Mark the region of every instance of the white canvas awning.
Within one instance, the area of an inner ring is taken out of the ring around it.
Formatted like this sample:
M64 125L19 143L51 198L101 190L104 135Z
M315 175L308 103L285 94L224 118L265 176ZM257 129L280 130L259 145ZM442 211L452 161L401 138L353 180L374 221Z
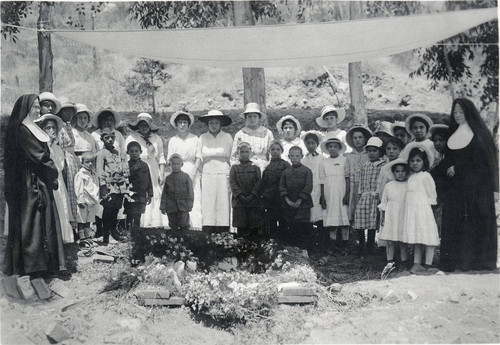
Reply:
M435 14L334 22L285 25L190 29L122 31L53 31L57 35L100 48L137 56L161 60L174 63L223 67L293 67L341 64L392 55L413 49L428 46L498 17L497 8L448 12Z

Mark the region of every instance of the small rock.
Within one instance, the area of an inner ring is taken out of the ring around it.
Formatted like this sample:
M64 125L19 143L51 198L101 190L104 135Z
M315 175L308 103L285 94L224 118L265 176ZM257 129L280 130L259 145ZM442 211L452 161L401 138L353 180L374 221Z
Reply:
M127 344L132 344L133 340L133 333L131 332L127 332L117 331L112 334L105 336L103 340L105 344L122 344L120 345Z
M4 288L5 294L9 297L10 297L18 299L22 298L17 286L17 279L20 277L17 275L11 275L13 276L4 277L2 280L3 290Z
M334 283L329 286L329 290L332 292L337 292L337 293L341 291L342 289L342 285L339 283Z
M140 320L132 318L122 318L117 320L117 325L123 329L128 329L135 332L139 331L141 324Z
M64 326L56 322L52 322L44 333L52 340L57 343L61 342L70 338L71 338L71 334L69 330Z
M70 296L71 294L71 290L64 285L62 281L58 279L54 279L50 284L49 286L52 291L58 295L64 298L66 298Z
M43 278L39 278L31 280L31 284L39 298L43 300L48 299L52 296L51 291L48 286L45 282Z
M308 251L304 249L303 251L302 249L302 253L301 253L304 258L309 258Z
M187 261L186 264L188 269L192 271L196 271L197 269L197 262L195 261Z
M445 276L445 273L444 272L439 270L439 271L436 272L435 275L440 276Z
M22 276L17 279L17 287L23 299L28 300L36 300L37 298L36 292L31 284L29 276Z
M408 290L406 295L408 298L409 299L416 300L418 296L414 291L410 290Z
M28 331L24 334L33 344L38 345L42 345L49 344L49 342L45 334L42 332L37 328L30 327Z
M453 294L449 296L448 301L452 303L459 303L459 295L457 294Z
M93 260L93 262L113 263L114 263L115 260L114 257L106 255L105 255L96 254L92 256Z
M374 289L371 294L372 298L379 300L382 300L383 299L385 295L379 290L378 289Z
M400 301L400 297L392 290L390 290L382 299L388 303L396 303Z

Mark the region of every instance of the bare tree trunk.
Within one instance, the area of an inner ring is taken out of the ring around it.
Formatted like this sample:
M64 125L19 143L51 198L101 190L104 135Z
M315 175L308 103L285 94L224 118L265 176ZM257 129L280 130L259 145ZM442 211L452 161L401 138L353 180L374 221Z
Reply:
M367 125L367 115L363 88L362 75L362 62L354 62L349 64L348 68L349 74L349 81L350 91L351 107L352 119L347 124L348 128L355 124L360 124ZM364 10L364 3L360 1L349 1L350 19L360 19L365 17Z
M259 104L263 112L266 112L265 76L263 68L243 68L242 71L243 75L244 95L244 105L250 102L254 102ZM251 1L233 1L233 17L235 26L248 26L255 25L251 7Z
M46 91L51 92L53 91L53 56L51 46L51 37L50 33L39 31L38 34L39 67L39 93ZM46 2L41 2L39 5L39 16L37 25L38 29L44 29L49 28L50 14L52 3Z
M154 80L154 75L151 75L151 80L152 92L151 99L152 97L152 102L153 114L156 114L155 97Z
M448 54L448 50L445 44L443 47L443 53L447 70L449 81L450 90L452 98L453 101L456 97L456 95L453 83L453 77L452 68L449 59Z
M92 47L93 57L94 72L96 75L98 70L97 57L96 48L94 47ZM91 14L92 24L92 30L95 30L95 13L93 13Z

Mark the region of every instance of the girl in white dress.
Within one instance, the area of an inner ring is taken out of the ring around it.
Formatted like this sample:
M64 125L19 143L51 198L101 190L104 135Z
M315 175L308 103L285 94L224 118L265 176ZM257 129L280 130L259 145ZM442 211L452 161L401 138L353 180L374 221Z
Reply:
M437 195L434 180L428 172L429 167L432 163L432 159L428 158L433 156L426 147L416 144L416 147L411 143L406 146L410 149L408 163L412 172L408 180L408 189L405 207L403 242L414 245L414 264L410 272L415 273L426 271L426 268L421 265L422 261L422 255L425 247L425 265L431 267L435 249L439 244L439 238L437 226L431 206L437 204Z
M80 157L83 153L88 152L95 155L99 150L99 146L92 135L88 131L88 127L90 123L90 119L93 113L83 104L75 104L76 112L71 121L72 129L73 136L75 140L74 150L76 155Z
M135 122L129 124L130 128L135 131L130 134L125 141L125 145L133 141L138 142L141 146L142 151L140 159L148 164L151 176L153 187L153 197L150 204L147 205L145 212L141 218L141 227L168 227L168 218L160 212L160 207L162 190L162 186L164 181L164 171L166 163L164 154L163 141L156 133L159 129L158 125L154 124L151 115L146 113L139 113Z
M282 159L290 163L290 160L288 156L290 148L294 146L298 146L305 152L307 151L305 145L300 137L301 131L301 127L300 123L296 118L291 115L286 115L276 122L276 127L281 137L280 141L283 147L283 152L281 156Z
M416 142L426 147L430 151L429 159L433 159L438 153L435 149L433 143L429 138L430 132L429 133L430 128L433 124L433 121L426 114L413 114L407 117L405 121L406 130L410 133L412 138L412 142ZM410 148L406 147L401 153L401 157L408 157Z
M339 242L343 240L342 247L349 238L349 226L348 207L350 196L350 183L349 178L350 174L349 165L346 158L340 154L346 151L346 147L338 138L330 138L321 144L321 148L324 153L329 153L330 157L322 160L320 164L319 175L321 182L321 204L323 208L323 223L325 227L329 227L331 238Z
M402 243L404 226L405 207L408 185L407 181L410 169L406 161L402 159L396 159L386 165L393 176L393 180L389 181L385 186L382 194L381 201L378 207L381 212L381 228L378 239L386 241L386 257L388 263L394 263L394 255L396 243L400 242L401 266L404 269L407 265L407 246Z
M201 174L196 165L196 152L199 139L197 136L189 132L189 128L193 125L194 117L192 114L183 111L179 111L171 115L170 120L171 125L175 128L177 128L177 134L168 141L168 150L167 160L170 160L173 154L177 154L181 156L183 161L182 171L188 174L192 180L194 193L194 201L192 210L189 214L191 223L191 230L202 230L201 199Z
M58 171L58 178L59 188L53 191L54 198L61 227L63 243L74 243L74 238L73 229L69 221L75 221L69 208L68 195L63 178L62 172L64 167L64 160L65 158L63 150L56 144L58 137L59 129L63 127L63 122L59 117L52 114L45 114L35 121L48 135L50 138L49 146L50 152L50 158L53 160Z

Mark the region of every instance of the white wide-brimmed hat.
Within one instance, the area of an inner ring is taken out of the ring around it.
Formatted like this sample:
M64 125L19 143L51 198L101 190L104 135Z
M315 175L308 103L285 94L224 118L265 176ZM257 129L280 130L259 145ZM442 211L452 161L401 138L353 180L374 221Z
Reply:
M197 118L208 125L208 121L211 119L216 119L220 121L220 125L224 127L229 125L233 122L229 116L223 114L221 111L217 110L211 110L207 113Z
M401 128L405 130L406 132L406 126L404 121L394 121L393 125L392 126L392 135L395 136L394 132L395 132L396 129Z
M319 126L323 128L327 128L328 127L326 123L323 119L324 116L329 113L335 113L337 117L337 123L338 123L342 122L345 118L345 109L341 108L337 108L332 105L329 105L322 108L321 114L317 119L316 117L316 122Z
M139 114L138 114L135 120L127 125L134 131L138 129L139 122L144 121L147 123L151 132L155 132L159 130L159 128L153 121L153 120L152 116L148 113L141 113Z
M76 114L77 109L76 104L72 102L65 102L61 104L61 107L59 111L57 112L59 112L64 109L67 108L71 108Z
M64 123L61 118L56 115L48 113L44 115L43 115L35 120L34 121L36 124L40 126L43 122L48 120L52 120L56 121L59 131L64 125Z
M385 165L387 167L388 171L388 173L392 175L394 179L395 179L394 175L392 171L393 166L398 165L403 165L408 167L409 168L408 162L405 160L401 158L398 158L394 160L389 162Z
M175 129L176 127L176 126L175 122L178 116L183 115L187 115L190 120L189 128L190 127L193 125L194 121L194 116L191 114L185 111L177 111L170 116L170 123Z
M317 142L318 146L320 145L324 138L324 133L321 132L316 130L310 130L301 133L300 138L304 141L304 145L305 143L306 138L310 136L314 136L317 138Z
M366 127L360 124L356 124L346 132L346 141L349 146L354 149L353 136L353 134L356 130L358 132L362 132L365 137L366 141L368 141L373 135L371 131Z
M282 129L284 121L291 121L295 123L296 127L295 135L297 136L300 135L301 131L301 125L299 121L294 117L291 115L287 115L283 117L276 123L276 127L280 135L283 135L283 129Z
M376 124L376 127L373 133L375 135L380 132L380 133L384 133L390 136L393 136L393 128L392 130L393 125L391 122L387 121L376 121L375 126Z
M375 147L382 150L383 142L380 138L374 136L370 138L369 138L365 146L364 146L365 148L370 147L370 146Z
M47 100L51 101L55 104L56 108L54 110L53 108L53 113L57 114L60 110L62 105L58 98L52 93L50 92L43 92L38 96L40 102Z
M413 135L410 128L410 121L414 118L418 118L420 119L427 124L427 130L428 130L426 134L427 138L429 135L429 130L433 123L432 119L428 116L424 114L417 113L413 114L412 114L406 118L405 123L405 127L407 132L412 136L414 136Z
M430 137L432 137L433 136L435 132L446 132L447 134L446 138L450 137L449 136L449 132L448 134L449 128L450 127L444 124L433 124L429 129Z
M340 145L341 147L339 154L343 154L346 150L346 146L345 145L340 139L333 137L334 138L330 138L320 144L320 147L323 152L327 154L329 154L329 152L327 148L327 144L332 143L336 143Z
M93 115L91 118L92 125L97 128L98 128L98 120L100 115L106 112L107 112L111 113L114 117L115 121L115 128L118 127L119 123L120 123L121 119L120 115L115 111L110 108L104 108L106 109L102 109L93 114Z
M76 110L75 115L79 113L81 113L86 112L89 116L89 121L93 114L93 113L85 104L79 103L74 105Z
M245 109L243 113L239 114L240 118L245 119L247 114L251 113L255 113L259 114L261 120L265 120L266 118L266 114L262 112L259 104L251 102L252 103L248 103L245 105Z
M434 154L429 147L430 146L426 146L423 142L412 141L406 145L404 149L401 153L399 158L401 158L407 161L408 161L410 152L415 148L417 148L426 153L429 162L429 166L432 166L434 159Z

